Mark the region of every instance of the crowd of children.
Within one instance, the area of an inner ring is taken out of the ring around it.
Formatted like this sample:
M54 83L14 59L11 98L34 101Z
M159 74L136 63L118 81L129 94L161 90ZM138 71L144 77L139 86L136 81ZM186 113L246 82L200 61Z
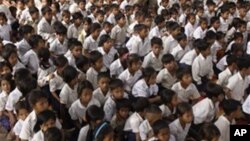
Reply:
M243 0L0 0L0 129L0 134L5 134L4 139L20 141L178 141L229 141L231 124L250 124L250 2Z

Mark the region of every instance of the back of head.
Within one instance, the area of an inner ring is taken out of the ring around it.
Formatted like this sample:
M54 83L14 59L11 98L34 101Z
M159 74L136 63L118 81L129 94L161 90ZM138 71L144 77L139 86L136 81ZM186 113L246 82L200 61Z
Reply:
M135 103L133 103L133 107L136 112L142 112L146 109L144 108L147 108L149 104L149 102L147 98L144 98L140 97L140 99L139 97Z
M218 98L218 96L224 94L224 92L223 88L219 85L212 82L209 82L206 87L206 91L205 89L206 93L206 96L211 99L214 98Z
M222 103L223 110L226 116L230 116L230 114L236 111L237 111L238 107L241 107L241 103L238 101L231 99L227 99L229 100L223 100Z
M62 141L63 139L63 135L61 131L56 127L52 127L48 129L47 130L44 134L44 141Z
M42 41L43 39L40 35L34 34L36 35L31 35L29 39L28 40L29 45L33 48L34 48L38 45L39 41Z
M211 141L216 137L220 137L221 134L218 128L212 123L205 123L201 128L199 132L200 138L200 140L204 140Z
M78 72L73 66L67 65L69 66L66 66L62 73L62 76L65 83L69 83L73 80L77 78L78 74Z
M157 120L157 121L153 123L152 128L155 135L155 136L159 133L161 129L163 129L167 128L169 131L169 128L168 123L164 120Z
M89 57L91 63L94 64L96 64L94 63L103 57L103 55L98 51L91 51Z
M68 62L67 58L63 55L60 55L58 56L54 59L53 64L57 67L64 67Z
M95 105L91 105L93 106L88 107L86 111L86 120L89 124L92 120L94 122L98 120L103 120L104 118L104 113L103 109Z
M128 65L129 66L131 66L133 63L141 61L140 60L140 58L138 54L130 54L127 59Z
M192 107L189 103L185 102L181 102L183 103L179 103L177 106L176 112L178 116L181 116L186 113L192 111Z
M172 62L173 61L175 61L175 59L173 55L171 54L164 54L161 60L163 64L168 64Z
M164 90L160 91L160 95L161 99L164 104L168 104L171 103L172 99L174 96L175 95L177 94L172 90L170 89L162 89Z
M31 91L36 88L37 88L37 80L34 78L30 76L22 78L17 81L16 80L16 85L17 87L22 93L24 97Z
M197 45L199 51L204 51L208 49L209 48L209 44L204 40L201 40L203 41L198 44Z
M248 69L250 66L250 57L248 56L242 56L238 58L237 65L239 70Z
M158 15L156 16L154 21L156 25L158 25L165 21L164 17L162 15Z
M236 57L238 56L234 55L229 54L226 59L227 65L229 66L233 64L233 63L237 63L238 58Z
M151 40L151 46L156 45L154 44L161 46L163 45L163 43L162 39L157 37L153 37Z

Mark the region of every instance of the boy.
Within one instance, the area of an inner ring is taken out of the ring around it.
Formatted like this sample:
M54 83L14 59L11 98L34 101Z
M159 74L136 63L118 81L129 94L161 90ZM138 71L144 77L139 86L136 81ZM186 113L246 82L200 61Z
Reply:
M67 29L70 25L70 19L71 15L69 11L67 10L63 10L62 13L62 23Z
M23 23L26 24L27 24L33 27L35 32L35 34L38 30L37 31L38 26L37 28L39 21L39 11L36 7L32 6L33 7L30 7L28 11L29 13L28 14L30 15L28 19Z
M82 24L83 16L80 12L77 12L72 15L73 22L69 27L67 33L67 37L70 38L75 38L77 39L79 35L83 28Z
M111 7L111 14L107 17L107 21L114 25L116 25L116 21L115 17L119 12L119 5L115 4L112 4Z
M156 16L154 20L154 21L156 25L153 29L152 28L149 33L149 37L150 41L153 37L156 37L161 38L162 34L161 31L165 26L165 20L163 16L159 15L160 16Z
M174 57L177 62L179 62L186 53L188 52L189 48L187 45L187 36L183 33L178 34L176 37L177 42L178 40L178 45L175 47L173 49L171 53Z
M134 22L129 25L127 31L129 35L129 36L133 34L135 31L134 32L134 27L138 24L140 24L144 22L145 18L145 13L139 10L139 11L136 12L134 16L135 16L134 19L135 19Z
M196 39L203 39L204 38L207 31L207 28L208 24L207 26L208 23L206 18L202 18L200 19L200 23L199 27L197 27L193 34L193 38Z
M176 80L175 72L177 68L177 64L174 57L172 56L174 55L169 54L165 54L164 56L163 54L162 60L161 60L164 67L158 74L156 78L156 81L159 85L160 83L162 87L170 89L174 83L175 83L177 79Z
M147 55L145 57L143 61L142 68L152 67L153 68L158 72L162 69L162 64L161 60L163 55L162 49L162 43L163 45L161 38L155 37L154 36L151 40L151 47L152 51Z
M211 30L212 31L216 33L217 33L217 31L220 26L220 21L218 17L212 17L210 21L211 25L211 27L207 30L210 31Z
M152 126L153 131L154 133L154 137L151 138L147 141L171 141L176 139L171 135L170 134L168 123L164 120L157 120Z
M76 68L77 68L76 65L76 59L79 58L82 53L82 46L81 42L80 42L76 39L75 38L71 38L70 40L69 38L68 45L68 50L65 54L64 56L68 59L68 64Z

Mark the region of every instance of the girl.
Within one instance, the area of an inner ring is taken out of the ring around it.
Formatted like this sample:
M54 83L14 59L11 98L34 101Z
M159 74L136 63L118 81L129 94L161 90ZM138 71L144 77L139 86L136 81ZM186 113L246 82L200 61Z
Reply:
M56 116L54 112L50 110L46 110L42 112L37 115L37 121L34 127L34 129L33 129L35 134L34 135L32 139L32 141L43 141L44 139L44 131L45 133L48 129L49 128L54 127L56 122Z
M12 30L10 25L7 24L7 18L4 12L0 12L0 36L3 40L10 41L11 41L11 34Z

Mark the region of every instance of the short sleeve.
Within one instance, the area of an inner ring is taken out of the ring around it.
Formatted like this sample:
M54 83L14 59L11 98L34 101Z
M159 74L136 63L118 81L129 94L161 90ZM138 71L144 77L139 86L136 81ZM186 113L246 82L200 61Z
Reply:
M77 120L78 119L76 113L76 109L75 104L71 104L73 105L69 108L69 113L71 117L72 120Z

